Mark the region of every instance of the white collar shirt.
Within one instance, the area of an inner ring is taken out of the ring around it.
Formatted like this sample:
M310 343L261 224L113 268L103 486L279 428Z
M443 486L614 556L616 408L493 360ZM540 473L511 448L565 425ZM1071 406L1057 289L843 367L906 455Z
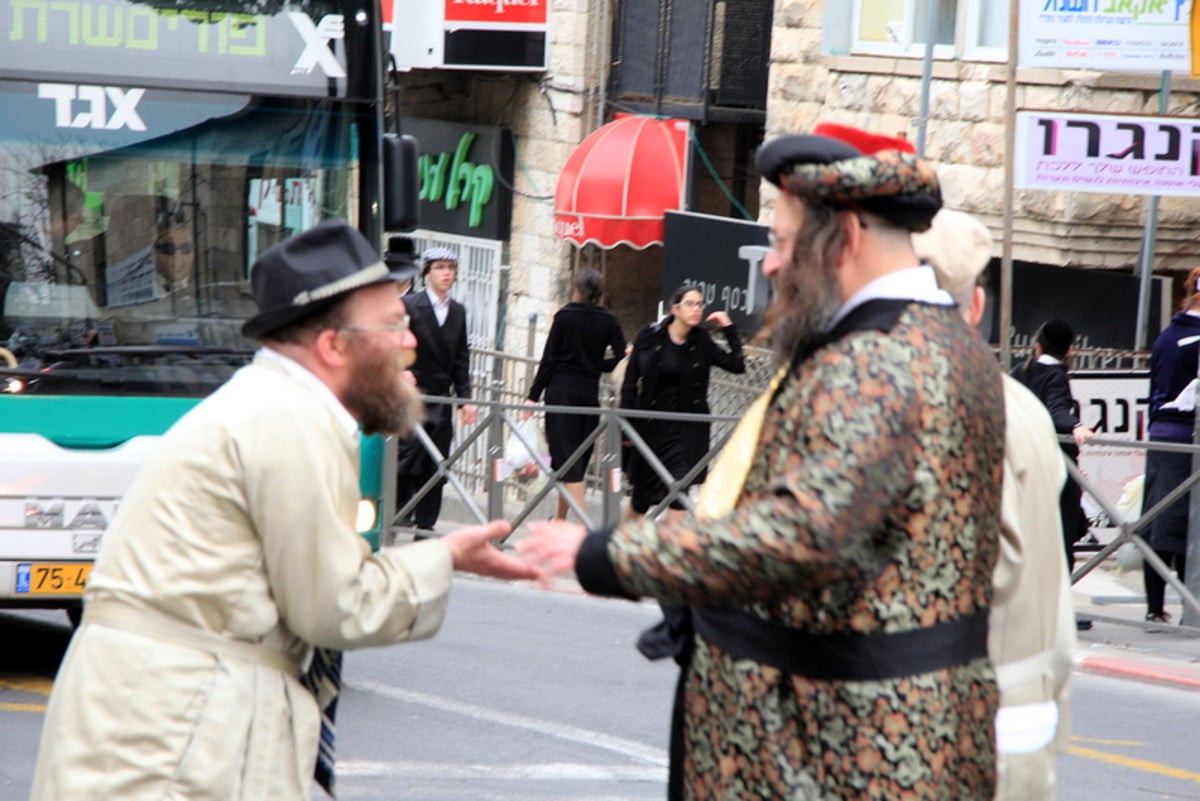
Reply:
M444 299L440 299L432 289L427 287L425 290L430 302L439 326L440 327L444 325L448 315L450 300L448 294Z
M830 330L856 308L871 300L884 299L910 300L938 305L953 306L954 302L953 297L938 287L936 275L931 267L923 264L884 275L867 284L842 305L829 326Z

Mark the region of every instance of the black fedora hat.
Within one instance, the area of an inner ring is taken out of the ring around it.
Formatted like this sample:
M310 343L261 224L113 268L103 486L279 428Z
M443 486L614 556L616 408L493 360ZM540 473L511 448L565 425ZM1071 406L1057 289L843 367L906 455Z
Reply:
M276 244L264 252L252 265L250 275L252 290L258 313L243 325L242 332L247 338L257 339L326 307L346 294L364 287L397 280L366 237L343 220L329 220Z
M389 237L387 249L384 254L384 261L390 270L394 281L408 281L415 277L421 268L416 255L415 244L412 239L402 236Z

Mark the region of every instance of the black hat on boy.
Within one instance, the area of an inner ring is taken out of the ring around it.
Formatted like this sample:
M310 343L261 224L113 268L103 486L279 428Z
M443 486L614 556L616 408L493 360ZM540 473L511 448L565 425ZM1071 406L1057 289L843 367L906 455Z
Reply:
M388 239L388 245L383 257L395 281L411 281L422 268L416 256L415 245L412 239L402 236L395 236Z
M352 291L376 284L404 280L396 278L364 235L343 220L329 220L272 246L253 263L250 272L252 290L258 313L243 325L242 332L247 338L257 339L325 308Z

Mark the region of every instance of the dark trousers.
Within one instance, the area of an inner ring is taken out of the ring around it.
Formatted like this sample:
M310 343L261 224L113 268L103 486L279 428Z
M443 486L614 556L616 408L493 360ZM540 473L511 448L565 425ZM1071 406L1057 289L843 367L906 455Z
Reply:
M397 460L396 511L400 510L436 472L436 463L415 436L399 442ZM454 433L451 406L443 404L435 405L431 404L427 410L427 421L422 425L443 456L449 453ZM399 523L425 530L433 530L440 514L445 478L439 480L417 503L410 516Z
M1147 613L1161 615L1164 611L1166 581L1155 569L1148 564L1143 564L1144 585L1147 604ZM1155 552L1169 568L1173 568L1180 580L1184 581L1186 565L1186 555L1165 551L1156 550Z
M1075 562L1073 546L1087 534L1087 521L1081 506L1082 492L1080 485L1068 476L1060 495L1060 516L1062 527L1062 532L1067 564L1069 573L1073 573Z

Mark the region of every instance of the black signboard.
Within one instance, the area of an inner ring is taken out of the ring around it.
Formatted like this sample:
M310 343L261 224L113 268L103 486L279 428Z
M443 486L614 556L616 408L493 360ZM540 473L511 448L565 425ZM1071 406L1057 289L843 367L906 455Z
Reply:
M1091 268L1075 268L1013 261L1012 345L1020 348L1029 345L1039 326L1048 319L1059 318L1067 321L1076 332L1076 349L1110 348L1115 349L1134 349L1140 278L1129 270L1116 271ZM1151 286L1147 342L1152 342L1170 314L1169 278L1155 277ZM993 259L989 277L987 315L980 325L991 343L999 343L999 259Z
M228 2L190 2L185 9L176 4L128 0L0 0L0 76L40 81L120 87L161 87L324 97L345 95L347 84L345 45L348 27L359 24L341 12L349 5L327 0L281 4L242 4L256 13L234 12Z
M511 231L514 148L511 132L501 128L410 118L403 121L404 133L414 135L418 142L420 155L418 159L420 212L421 227L430 230L496 240L508 240Z
M723 310L728 312L744 339L758 331L768 301L769 283L762 273L762 261L768 251L768 227L756 223L688 212L666 211L663 262L664 305L669 305L669 295L680 286L695 286L703 293L707 312Z

